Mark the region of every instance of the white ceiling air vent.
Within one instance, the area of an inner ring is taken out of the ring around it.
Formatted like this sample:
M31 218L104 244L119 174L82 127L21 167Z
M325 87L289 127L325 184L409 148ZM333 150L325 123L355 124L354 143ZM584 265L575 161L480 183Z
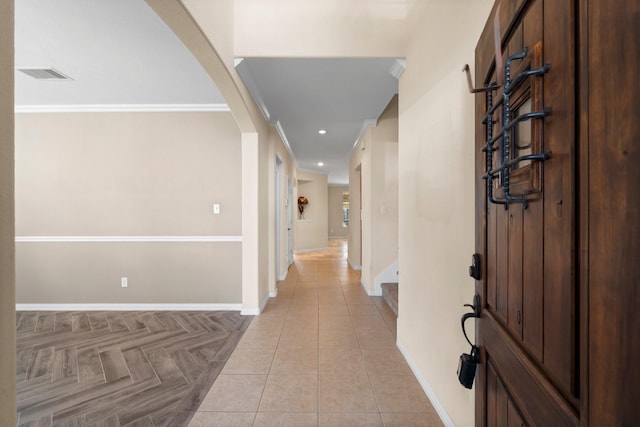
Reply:
M71 78L56 70L52 68L18 68L18 70L36 79L43 80L72 80Z

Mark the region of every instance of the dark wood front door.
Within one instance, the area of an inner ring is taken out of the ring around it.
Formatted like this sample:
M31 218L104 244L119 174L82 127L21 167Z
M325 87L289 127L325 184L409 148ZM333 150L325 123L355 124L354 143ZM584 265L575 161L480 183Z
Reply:
M482 363L476 385L478 391L477 426L578 426L579 388L579 330L576 281L576 186L575 53L574 2L566 0L497 1L476 50L476 82L484 86L496 86L485 93L476 95L476 145L478 242L483 274L477 290L483 305L482 316L478 323L478 337ZM496 45L502 46L501 57L496 58ZM495 42L497 32L501 35L499 44Z
M476 85L490 89L476 95L476 249L480 259L480 272L475 291L480 300L481 314L476 324L476 343L480 349L480 364L476 374L476 426L602 427L640 426L640 190L640 1L580 0L497 0L476 49Z

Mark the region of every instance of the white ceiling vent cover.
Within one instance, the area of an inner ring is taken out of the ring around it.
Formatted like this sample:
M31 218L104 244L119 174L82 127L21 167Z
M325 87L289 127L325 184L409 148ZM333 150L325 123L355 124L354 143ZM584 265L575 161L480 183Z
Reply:
M36 79L43 80L72 80L71 78L56 70L52 68L18 68L18 70Z

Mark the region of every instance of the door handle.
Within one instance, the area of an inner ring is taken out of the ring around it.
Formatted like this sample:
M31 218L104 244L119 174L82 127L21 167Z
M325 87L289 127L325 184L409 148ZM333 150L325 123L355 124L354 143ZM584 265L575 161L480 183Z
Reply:
M474 297L474 304L465 304L464 307L469 307L474 311L470 313L465 313L461 318L461 325L464 336L468 343L473 347L475 346L470 340L467 335L465 328L465 323L467 319L472 318L480 318L481 316L480 297L477 293Z
M471 346L471 350L470 354L463 353L459 359L458 369L457 373L460 384L466 388L471 390L475 378L476 366L480 363L479 348L470 341L465 330L465 321L470 318L480 318L480 296L476 294L474 297L474 304L466 304L463 306L472 308L473 312L464 314L461 318L461 326L465 338Z

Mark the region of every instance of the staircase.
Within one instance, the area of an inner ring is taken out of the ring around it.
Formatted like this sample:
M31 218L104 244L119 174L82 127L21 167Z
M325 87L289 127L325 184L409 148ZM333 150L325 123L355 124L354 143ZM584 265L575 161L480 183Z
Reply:
M384 300L394 313L398 316L398 283L381 283L382 292L382 296Z

